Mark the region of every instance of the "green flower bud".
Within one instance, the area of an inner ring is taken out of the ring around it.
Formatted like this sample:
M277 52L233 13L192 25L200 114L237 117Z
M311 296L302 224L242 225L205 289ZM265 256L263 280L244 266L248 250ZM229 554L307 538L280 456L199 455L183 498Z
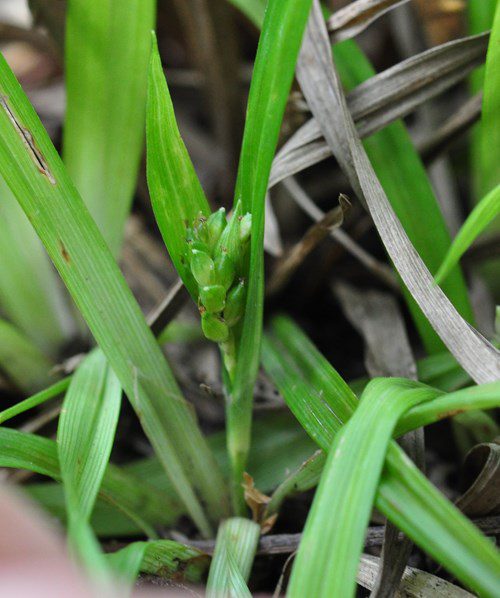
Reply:
M224 208L221 208L215 212L208 218L207 225L210 246L212 250L216 247L218 241L227 224L227 222Z
M195 249L191 251L191 258L190 263L191 271L197 283L201 286L206 286L212 284L213 282L215 266L213 261L207 253Z
M241 217L239 221L240 227L240 240L243 244L250 238L252 221L252 217L250 213L246 213L245 215Z
M228 294L226 300L226 305L224 311L224 318L228 326L232 327L239 321L243 314L245 309L246 291L245 281L241 280Z
M233 260L228 256L227 252L223 252L215 257L215 281L224 287L226 292L230 287L233 282L235 275L235 265Z
M225 288L220 285L210 285L201 287L199 291L199 298L207 312L214 313L220 312L224 309L226 292Z
M229 336L229 329L226 323L220 317L205 311L201 316L202 325L202 329L205 336L208 339L218 343L225 342Z

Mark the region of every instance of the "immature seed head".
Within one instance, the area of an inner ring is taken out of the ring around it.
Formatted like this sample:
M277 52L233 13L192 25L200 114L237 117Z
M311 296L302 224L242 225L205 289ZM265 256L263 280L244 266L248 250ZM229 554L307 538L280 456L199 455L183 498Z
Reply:
M208 339L226 345L230 334L230 329L238 323L244 313L246 297L246 285L240 277L247 271L248 243L251 232L251 214L241 214L241 203L238 202L229 221L226 218L225 210L221 208L206 219L201 213L187 230L187 247L186 260L198 287L198 304L202 319L202 329Z

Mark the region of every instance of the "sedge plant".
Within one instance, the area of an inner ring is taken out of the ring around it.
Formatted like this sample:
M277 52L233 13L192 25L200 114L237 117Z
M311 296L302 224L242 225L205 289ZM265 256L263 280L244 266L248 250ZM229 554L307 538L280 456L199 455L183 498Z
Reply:
M299 547L288 590L289 596L353 596L366 528L374 506L467 587L484 596L494 596L500 584L498 552L407 458L392 438L457 413L499 407L499 382L454 390L471 382L450 354L442 353L439 339L409 296L407 300L429 356L418 363L419 381L400 379L359 380L348 385L293 322L278 317L262 340L264 280L264 203L273 157L312 0L231 0L262 30L256 56L232 210L213 209L204 192L180 134L154 33L155 0L116 2L69 0L66 27L67 110L61 159L5 60L0 58L0 173L4 180L0 244L7 252L0 271L0 365L25 393L39 391L0 413L0 424L60 395L64 395L56 440L0 426L0 466L25 469L51 478L54 483L29 485L27 492L67 524L70 548L92 574L109 583L111 570L130 585L140 572L200 582L208 571L207 591L210 596L249 596L248 583L263 524L272 525L286 497L319 485ZM202 335L219 346L226 413L226 432L205 437L171 369L117 265L138 172L145 128L147 177L155 218L174 266L199 312ZM451 244L421 162L402 123L395 123L364 143L370 159L414 245L434 274ZM451 300L466 319L472 319L465 283L457 264L461 254L498 211L498 187L492 186L459 235L438 274ZM154 450L155 456L119 467L109 463L124 392ZM254 386L261 361L299 424L287 413L259 419L251 432ZM65 342L76 334L87 340L89 330L96 343L70 378L54 379L48 375ZM346 87L353 87L375 73L353 41L333 49ZM187 514L202 537L216 538L212 559L198 547L158 538L159 528L172 525ZM98 537L146 536L109 556L103 553ZM263 513L248 519L243 484L248 495L260 498ZM496 124L492 107L498 94L486 77L487 121ZM414 216L412 199L428 216L427 223ZM48 256L59 273L69 295L57 284ZM398 162L385 163L390 147L397 148ZM493 45L489 52L487 70L495 69ZM498 39L498 10L492 40ZM38 297L41 310L30 310ZM434 235L429 244L428 222Z

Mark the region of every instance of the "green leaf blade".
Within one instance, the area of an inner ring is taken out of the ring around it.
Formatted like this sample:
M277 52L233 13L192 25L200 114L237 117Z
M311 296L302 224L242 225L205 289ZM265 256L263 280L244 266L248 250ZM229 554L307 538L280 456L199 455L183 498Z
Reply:
M175 267L194 300L197 300L196 284L185 262L187 227L191 226L200 213L205 216L210 215L210 208L177 126L172 102L161 64L156 38L153 33L152 40L153 44L149 68L147 112L147 176L153 209L158 226Z
M143 143L145 114L147 66L150 49L150 34L155 22L156 0L69 0L66 24L65 65L67 100L63 145L64 160L71 176L115 256L119 251L136 184Z
M74 518L88 522L108 463L114 439L121 403L121 386L109 366L102 352L94 349L79 366L73 377L65 397L59 422L57 438L60 468L67 499L67 506L70 520Z
M68 176L62 163L39 120L5 61L0 58L0 92L3 98L0 108L0 170L37 232L86 321L94 337L108 359L130 401L138 414L145 431L179 493L189 506L188 510L208 536L210 527L194 487L202 493L216 521L225 508L224 483L193 415L181 394L173 375L142 313L109 250Z
M400 416L411 407L435 397L439 392L409 380L395 379L373 379L364 392L359 406L353 416L337 435L329 452L325 468L308 517L293 571L288 592L290 596L302 596L308 592L318 596L350 596L354 594L357 570L363 546L363 542L378 484L392 432ZM324 572L321 576L316 575L318 569Z
M221 596L251 597L251 594L246 584L248 580L260 535L260 526L256 523L245 518L234 517L223 522L219 528L207 584L207 597L212 598L217 598Z
M487 538L480 534L475 526L454 507L419 471L393 440L389 445L385 466L375 503L382 512L417 544L478 593L493 597L492 588L499 585L500 555ZM325 452L329 451L333 439L343 424L336 412L336 393L323 379L315 377L315 362L320 366L324 359L317 350L309 348L309 368L305 367L288 348L295 333L299 340L303 335L296 326L290 326L289 332L266 336L263 348L263 365L282 393L287 403L307 432Z
M464 223L457 234L442 263L435 277L437 284L441 284L458 262L462 256L472 244L475 240L500 213L500 185L497 185L477 204Z
M253 72L235 192L235 206L240 200L243 213L250 212L252 217L250 260L248 271L248 288L244 318L241 327L241 336L237 344L237 360L235 378L230 390L231 397L227 408L228 448L233 466L233 501L237 512L243 512L241 481L248 454L251 430L252 395L259 364L262 329L264 283L263 254L265 198L271 167L303 33L312 0L284 1L271 0L267 6Z

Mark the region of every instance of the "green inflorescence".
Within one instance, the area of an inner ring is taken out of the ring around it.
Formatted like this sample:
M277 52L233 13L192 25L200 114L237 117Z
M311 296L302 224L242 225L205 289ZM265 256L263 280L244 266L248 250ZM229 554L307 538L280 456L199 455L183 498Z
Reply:
M238 203L231 218L227 220L224 208L219 209L207 218L200 214L191 227L187 229L187 248L186 256L190 271L198 287L198 306L201 316L202 329L206 338L219 343L229 377L233 377L236 360L235 351L234 328L240 320L244 312L246 296L246 285L245 281L246 265L251 228L251 214L240 215L240 205Z

